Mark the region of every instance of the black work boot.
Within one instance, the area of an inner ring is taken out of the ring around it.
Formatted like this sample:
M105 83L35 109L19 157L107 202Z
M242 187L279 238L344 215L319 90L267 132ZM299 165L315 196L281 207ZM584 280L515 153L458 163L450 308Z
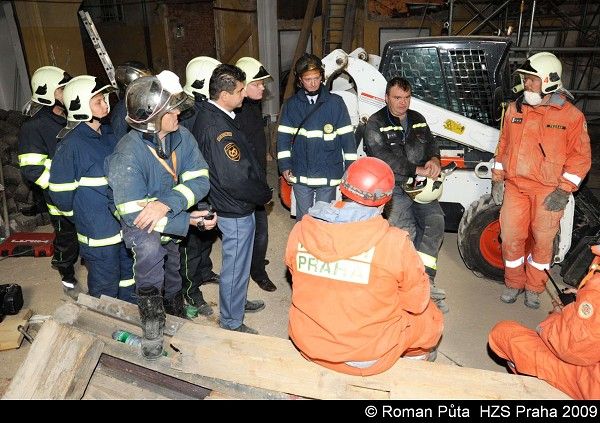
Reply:
M212 307L205 301L202 293L199 288L186 295L187 306L185 307L185 311L187 318L192 319L198 317L199 315L207 317L213 314Z
M163 349L163 335L166 317L163 303L163 299L156 287L149 288L140 288L138 291L138 305L143 332L141 351L143 357L149 360L153 360L157 359L162 355Z
M184 301L182 291L178 291L174 297L170 299L164 298L163 302L166 315L167 314L172 315L178 317L187 318L187 317L184 311Z

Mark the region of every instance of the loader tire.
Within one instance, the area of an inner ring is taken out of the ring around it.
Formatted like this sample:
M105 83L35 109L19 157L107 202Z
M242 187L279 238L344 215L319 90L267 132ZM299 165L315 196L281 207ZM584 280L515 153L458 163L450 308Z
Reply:
M504 268L501 249L500 228L499 218L500 206L495 205L490 195L484 195L470 205L460 221L458 232L458 247L465 265L477 275L503 284Z

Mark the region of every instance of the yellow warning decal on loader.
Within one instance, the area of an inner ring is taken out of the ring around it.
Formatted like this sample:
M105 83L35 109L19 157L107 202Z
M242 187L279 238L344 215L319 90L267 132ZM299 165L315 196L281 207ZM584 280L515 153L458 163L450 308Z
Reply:
M457 134L461 135L464 133L465 129L464 125L463 125L456 121L449 119L447 119L444 123L444 128L448 130Z

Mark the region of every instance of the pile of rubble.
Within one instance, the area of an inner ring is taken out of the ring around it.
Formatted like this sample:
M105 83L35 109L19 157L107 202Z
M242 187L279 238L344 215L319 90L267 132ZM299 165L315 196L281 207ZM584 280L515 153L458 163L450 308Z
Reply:
M12 232L25 231L30 231L39 226L49 224L49 217L46 212L41 190L23 178L19 169L17 145L20 127L28 118L18 111L7 111L0 109L0 164L2 168L3 180L0 180L0 186L4 189L6 196L6 205L0 198L0 227L4 228L4 206L8 211L10 228Z

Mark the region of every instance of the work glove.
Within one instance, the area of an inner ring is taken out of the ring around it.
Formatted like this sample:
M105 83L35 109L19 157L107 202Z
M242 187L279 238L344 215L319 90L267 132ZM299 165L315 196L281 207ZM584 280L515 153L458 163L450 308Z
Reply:
M557 188L547 196L544 200L544 205L546 210L551 211L560 211L564 210L568 202L569 198L569 192L565 191L560 188Z
M504 191L504 181L493 181L492 184L492 190L491 195L494 202L497 206L501 205L503 201Z

